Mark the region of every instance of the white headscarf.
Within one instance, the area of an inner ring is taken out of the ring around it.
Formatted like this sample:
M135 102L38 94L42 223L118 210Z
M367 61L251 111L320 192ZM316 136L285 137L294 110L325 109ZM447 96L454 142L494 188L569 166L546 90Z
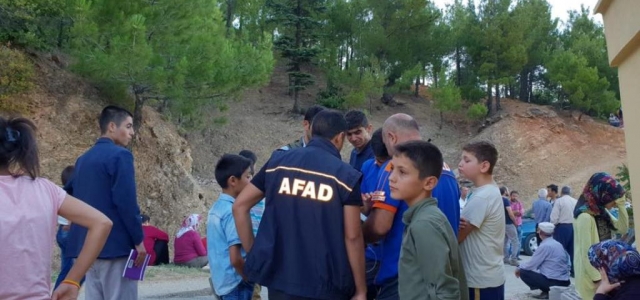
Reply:
M177 233L176 237L179 238L183 235L189 231L193 230L197 230L199 222L201 218L200 215L196 214L191 214L191 215L185 218L182 224L182 226Z

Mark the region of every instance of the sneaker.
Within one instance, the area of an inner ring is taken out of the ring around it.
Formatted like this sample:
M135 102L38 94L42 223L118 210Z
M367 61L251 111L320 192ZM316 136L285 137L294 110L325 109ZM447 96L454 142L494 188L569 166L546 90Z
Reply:
M549 293L547 292L543 292L539 295L533 296L533 298L538 299L549 299Z
M513 259L508 262L508 263L513 266L516 266L516 268L519 264L517 260L518 259Z
M510 260L508 258L504 258L503 260L504 264L510 264Z

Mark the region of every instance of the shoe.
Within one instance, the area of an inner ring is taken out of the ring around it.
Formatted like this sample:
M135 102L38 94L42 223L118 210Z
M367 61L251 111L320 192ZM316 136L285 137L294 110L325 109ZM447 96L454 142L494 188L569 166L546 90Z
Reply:
M519 257L515 258L519 261L523 260Z
M504 258L503 260L504 264L510 264L510 260L508 258Z
M542 292L540 295L532 296L533 298L538 299L549 299L549 293L547 292Z
M509 261L508 264L513 265L511 266L516 266L516 268L519 264L517 260L515 259L513 259Z

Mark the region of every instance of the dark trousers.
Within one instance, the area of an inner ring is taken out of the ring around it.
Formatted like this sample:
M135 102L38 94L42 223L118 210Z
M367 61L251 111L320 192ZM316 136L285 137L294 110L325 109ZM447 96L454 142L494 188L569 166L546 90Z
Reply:
M168 241L156 240L154 243L154 251L156 255L156 259L154 263L154 265L170 264L169 263L169 256Z
M561 244L567 252L569 254L571 262L572 270L573 272L574 242L574 235L573 228L572 224L564 224L560 223L562 224L557 224L554 231L553 238Z
M317 299L305 297L295 296L287 294L284 293L276 290L270 289L268 289L268 299L271 300L317 300ZM335 299L338 300L345 300L349 298L350 297L346 297L339 299Z
M469 300L505 300L505 295L504 284L497 287L485 288L469 288Z
M536 223L535 232L536 230L536 235L537 245L539 246L541 244L542 240L538 233L538 229L539 223Z
M520 270L520 278L523 282L529 286L531 290L540 290L543 292L549 293L550 287L555 286L561 286L565 287L571 285L569 280L564 281L549 279L545 276L537 272L526 270Z
M389 280L380 286L378 294L376 298L378 300L399 300L398 282L398 278L396 276L396 278Z
M54 286L54 291L58 287L67 276L73 265L74 258L66 257L66 249L68 237L69 230L63 230L63 226L59 224L58 229L56 236L56 242L60 248L61 262L61 269L57 279ZM83 277L80 283L82 285L84 281Z
M366 273L367 295L367 300L375 300L378 292L379 287L374 283L375 279L378 273L380 266L380 262L374 260L366 259Z

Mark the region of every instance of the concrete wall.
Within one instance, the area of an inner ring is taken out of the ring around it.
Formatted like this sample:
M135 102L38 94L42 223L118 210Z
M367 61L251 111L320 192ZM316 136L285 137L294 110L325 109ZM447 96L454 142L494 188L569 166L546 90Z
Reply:
M629 168L632 188L635 192L633 200L635 228L636 234L640 233L640 132L636 131L640 129L640 0L600 0L596 7L595 12L603 15L609 60L612 67L618 67L622 106L624 114L625 135L627 154L627 160Z

